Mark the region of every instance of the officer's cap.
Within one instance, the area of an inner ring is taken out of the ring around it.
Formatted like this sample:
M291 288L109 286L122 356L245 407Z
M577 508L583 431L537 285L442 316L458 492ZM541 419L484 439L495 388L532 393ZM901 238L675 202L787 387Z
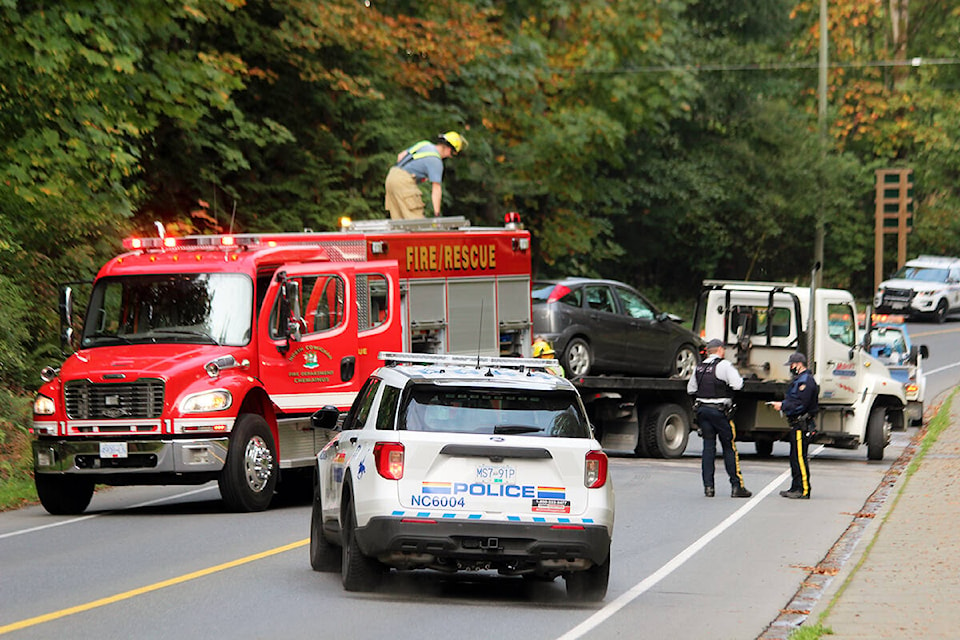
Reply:
M707 342L706 347L707 350L711 350L723 347L724 345L723 341L719 339L714 338Z
M789 356L788 360L785 364L801 363L806 366L807 364L807 359L804 353L800 352L795 352Z

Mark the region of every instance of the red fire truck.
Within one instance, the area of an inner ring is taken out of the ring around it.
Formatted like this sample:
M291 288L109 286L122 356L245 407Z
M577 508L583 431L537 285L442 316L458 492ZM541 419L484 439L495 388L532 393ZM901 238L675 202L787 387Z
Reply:
M382 351L492 355L529 354L531 341L530 294L530 236L512 217L504 228L472 228L462 217L403 221L366 221L344 226L340 232L228 235L126 239L126 252L103 265L89 291L89 302L78 339L72 333L72 288L62 288L60 309L65 341L74 351L59 369L48 368L34 405L33 442L36 486L42 505L52 514L77 514L87 509L95 485L200 484L216 479L227 507L240 512L267 509L278 482L311 470L316 454L330 436L310 428L310 414L327 405L347 408L370 372L382 364L376 357Z

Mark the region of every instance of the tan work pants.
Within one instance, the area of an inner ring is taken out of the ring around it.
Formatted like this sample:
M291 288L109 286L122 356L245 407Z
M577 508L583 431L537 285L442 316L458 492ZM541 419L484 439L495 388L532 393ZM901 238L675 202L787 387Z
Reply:
M421 193L414 176L401 168L394 166L389 170L385 183L385 207L390 213L391 219L407 219L424 218L425 207Z

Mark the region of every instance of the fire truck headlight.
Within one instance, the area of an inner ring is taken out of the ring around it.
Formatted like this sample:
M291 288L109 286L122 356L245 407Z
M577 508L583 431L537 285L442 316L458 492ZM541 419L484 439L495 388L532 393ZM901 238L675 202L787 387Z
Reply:
M55 413L56 406L54 400L44 395L38 395L35 400L33 411L35 415L51 415Z
M218 389L190 395L181 402L181 413L200 413L220 411L228 409L232 404L232 396L230 392L224 389Z

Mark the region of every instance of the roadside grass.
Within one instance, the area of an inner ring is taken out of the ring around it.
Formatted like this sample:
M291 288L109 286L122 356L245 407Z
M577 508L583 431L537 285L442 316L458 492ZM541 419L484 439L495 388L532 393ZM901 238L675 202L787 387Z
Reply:
M32 420L32 398L19 396L0 386L0 511L12 509L37 500L32 471L31 438L26 427Z
M869 556L880 531L895 508L903 494L905 487L917 470L922 462L924 457L943 431L950 423L950 411L953 399L958 391L954 390L943 403L937 413L927 425L927 430L916 453L905 471L906 477L900 486L894 499L879 525L874 535L857 564L848 575L827 606L812 625L804 625L793 631L789 636L789 640L819 640L824 636L834 635L833 630L829 626L824 626L831 612L861 567Z

